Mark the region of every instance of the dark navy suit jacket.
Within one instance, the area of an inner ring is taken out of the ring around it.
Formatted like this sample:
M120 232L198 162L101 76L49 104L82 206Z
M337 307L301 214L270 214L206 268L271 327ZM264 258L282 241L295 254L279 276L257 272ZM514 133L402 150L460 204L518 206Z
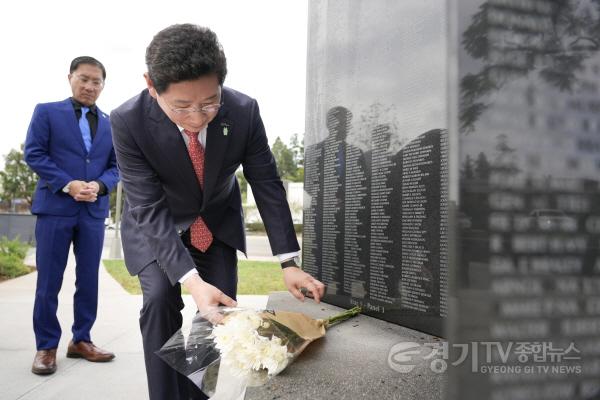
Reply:
M122 237L125 260L130 273L134 275L155 260L174 284L195 265L180 236L200 215L216 238L232 247L245 252L246 246L240 190L235 173L241 164L246 178L250 184L267 231L273 254L281 254L299 250L284 187L278 175L256 101L241 93L228 88L223 88L223 106L208 126L205 154L205 174L204 191L199 185L184 141L177 125L172 122L146 90L114 110L111 115L114 145L126 196L122 225Z
M115 154L113 149L109 117L98 108L98 126L89 154L86 150L71 99L57 102L38 104L35 108L26 138L24 153L25 161L40 177L33 198L32 213L62 216L75 216L85 206L91 216L97 218L107 218L109 210L109 196L99 196L96 202L77 202L69 195L62 192L62 188L70 181L75 180L91 181L96 180L103 182L109 192L115 187L119 179Z

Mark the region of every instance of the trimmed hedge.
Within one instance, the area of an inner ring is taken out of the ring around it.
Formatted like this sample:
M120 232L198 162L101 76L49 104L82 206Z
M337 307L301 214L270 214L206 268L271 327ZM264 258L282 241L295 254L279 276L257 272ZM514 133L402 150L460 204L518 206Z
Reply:
M28 245L20 242L18 238L14 240L10 240L5 236L0 239L0 276L7 278L14 278L29 273L30 269L24 265L23 260L27 253Z

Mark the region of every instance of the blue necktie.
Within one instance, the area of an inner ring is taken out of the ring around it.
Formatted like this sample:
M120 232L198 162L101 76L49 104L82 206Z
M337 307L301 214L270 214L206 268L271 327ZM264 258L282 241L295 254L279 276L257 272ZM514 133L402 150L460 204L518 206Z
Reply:
M92 145L91 129L88 121L86 115L89 111L89 107L82 107L81 110L82 114L79 120L79 125L86 150L89 152Z

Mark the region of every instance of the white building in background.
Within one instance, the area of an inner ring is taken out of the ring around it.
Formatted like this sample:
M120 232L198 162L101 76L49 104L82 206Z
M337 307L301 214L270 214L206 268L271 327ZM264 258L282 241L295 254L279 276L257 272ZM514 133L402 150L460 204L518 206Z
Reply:
M303 220L303 208L304 186L303 182L295 182L283 181L284 186L287 194L287 199L291 210L293 222L296 224L301 224ZM260 215L256 207L256 203L250 184L247 187L246 203L245 203L247 215L246 216L246 222L257 222L261 221Z
M303 195L304 195L303 191L304 186L303 182L289 182L283 184L286 184L287 199L290 206L299 206L301 209L303 205Z

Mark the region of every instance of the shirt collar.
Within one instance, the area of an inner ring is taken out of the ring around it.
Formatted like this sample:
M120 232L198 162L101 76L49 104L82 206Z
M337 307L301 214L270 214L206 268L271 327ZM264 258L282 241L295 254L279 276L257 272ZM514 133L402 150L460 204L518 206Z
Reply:
M83 105L72 97L71 96L71 101L75 110L81 110L82 107L84 107ZM95 114L97 113L97 106L94 104L88 107L91 113Z
M177 123L178 130L179 128L180 133L184 134L184 129L181 125L180 127ZM201 130L198 134L200 136L206 132L207 128L206 126L205 128Z

